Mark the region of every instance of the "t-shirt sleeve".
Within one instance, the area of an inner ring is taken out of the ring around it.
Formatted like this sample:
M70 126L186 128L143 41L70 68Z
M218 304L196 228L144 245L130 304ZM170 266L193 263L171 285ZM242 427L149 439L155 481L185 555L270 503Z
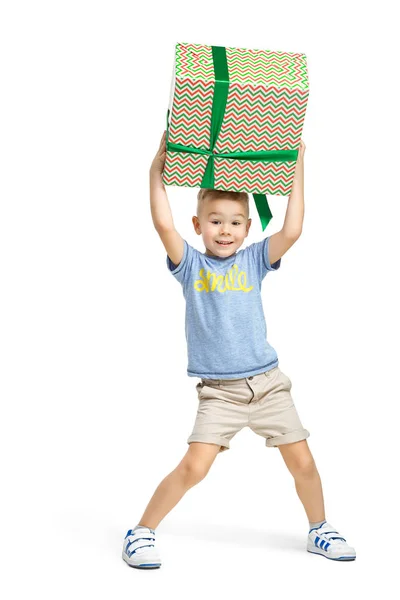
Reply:
M186 240L184 240L184 252L183 257L179 265L174 265L167 253L166 260L167 266L169 270L176 279L183 285L188 279L192 267L194 248L188 244Z
M249 250L251 251L254 262L261 280L266 276L268 272L275 271L279 269L281 264L281 259L272 264L270 263L268 255L268 250L270 235L268 237L259 242L254 243L249 246Z

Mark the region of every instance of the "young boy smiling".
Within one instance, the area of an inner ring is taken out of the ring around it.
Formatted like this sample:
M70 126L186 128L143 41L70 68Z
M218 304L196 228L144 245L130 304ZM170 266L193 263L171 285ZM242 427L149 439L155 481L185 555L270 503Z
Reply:
M282 230L239 251L251 228L247 193L201 189L198 195L197 215L192 218L194 229L202 238L205 248L204 254L190 246L175 229L162 175L166 154L165 131L150 170L150 198L153 223L167 251L166 263L170 271L182 286L186 302L185 328L188 347L188 375L202 378L196 386L199 404L193 430L187 441L189 448L180 463L158 486L136 527L128 531L123 542L123 559L131 566L139 568L160 568L161 560L155 545L155 529L188 490L205 477L218 454L229 449L229 442L238 431L247 426L265 439L267 447L277 447L294 479L297 493L304 507L309 523L307 551L335 560L355 560L356 552L326 520L321 480L306 440L310 434L302 425L291 395L291 380L279 369L276 351L268 342L261 296L261 282L267 274L280 268L281 258L301 235L304 212L304 142L300 145L293 184Z

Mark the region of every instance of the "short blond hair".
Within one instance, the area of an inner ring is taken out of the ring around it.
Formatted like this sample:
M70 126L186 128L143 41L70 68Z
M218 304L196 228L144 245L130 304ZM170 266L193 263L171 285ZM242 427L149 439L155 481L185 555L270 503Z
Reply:
M197 216L199 216L202 207L206 198L211 197L214 199L221 199L232 200L242 202L246 209L247 215L249 215L249 197L247 192L239 192L222 190L218 190L210 188L200 188L200 189L197 195Z

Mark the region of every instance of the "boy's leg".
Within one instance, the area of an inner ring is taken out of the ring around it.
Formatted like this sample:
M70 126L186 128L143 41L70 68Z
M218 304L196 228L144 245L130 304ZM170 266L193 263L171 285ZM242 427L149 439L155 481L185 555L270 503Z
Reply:
M322 487L320 477L314 460L309 448L306 440L302 440L297 442L279 445L278 447L287 466L295 481L295 485L297 493L303 505L309 521L312 522L317 522L325 520L325 513Z
M220 445L200 442L191 442L186 454L178 465L159 485L155 491L143 515L138 524L155 529L161 521L172 509L189 489L198 483L206 476L220 449Z

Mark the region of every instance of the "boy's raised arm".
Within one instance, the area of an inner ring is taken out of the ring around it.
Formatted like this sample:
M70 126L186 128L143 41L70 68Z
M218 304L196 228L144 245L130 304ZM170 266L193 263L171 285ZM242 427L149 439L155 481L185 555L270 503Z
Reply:
M166 152L166 132L163 133L159 148L150 168L150 200L151 212L154 226L162 241L169 257L176 266L181 262L184 252L184 240L176 230L174 224L171 210L164 184L162 181L162 173L164 168Z
M292 189L289 197L287 209L283 226L280 231L270 236L268 253L270 264L274 263L281 258L300 236L302 231L304 215L304 162L305 144L301 139L300 145Z

